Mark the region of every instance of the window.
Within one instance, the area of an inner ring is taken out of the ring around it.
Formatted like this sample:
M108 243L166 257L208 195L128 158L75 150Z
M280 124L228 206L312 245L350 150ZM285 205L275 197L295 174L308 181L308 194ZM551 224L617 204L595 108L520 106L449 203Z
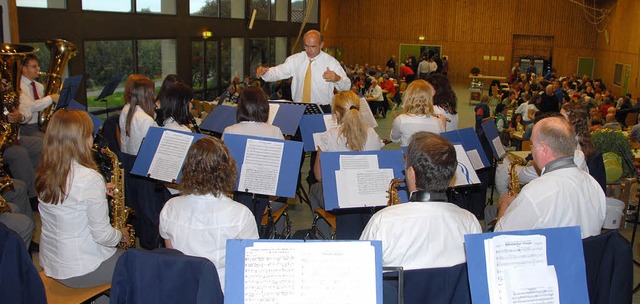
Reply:
M305 19L305 14L308 13L308 20L305 20L309 23L318 23L318 11L317 0L291 0L291 22L301 22Z
M613 83L616 85L621 86L622 84L623 65L624 64L619 63L615 63L614 72Z
M194 16L216 17L223 18L244 18L244 1L232 0L190 0L189 4L190 14Z
M19 7L45 8L64 9L66 8L66 0L16 0L16 5Z
M287 11L288 1L284 0L251 0L250 5L249 11L252 12L255 8L256 12L256 16L255 20L266 20L283 21L287 21Z
M195 99L212 101L222 93L229 85L233 77L243 77L244 43L244 38L226 38L222 39L213 39L202 41L192 41L192 83Z
M286 48L286 37L274 37L272 38L254 38L250 39L251 47L250 54L250 65L249 69L251 78L255 78L255 73L259 65L274 66L283 62L286 58L287 51Z
M82 9L85 10L103 11L116 12L132 12L132 0L112 0L108 1L100 0L82 0Z
M176 14L176 4L175 0L136 0L136 12L140 13L163 14L174 15Z

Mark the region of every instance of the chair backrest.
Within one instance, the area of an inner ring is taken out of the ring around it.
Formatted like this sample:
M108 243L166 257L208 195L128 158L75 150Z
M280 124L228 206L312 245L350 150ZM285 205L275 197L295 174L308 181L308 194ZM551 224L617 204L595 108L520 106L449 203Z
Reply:
M223 303L223 295L216 269L212 262L205 258L184 255L179 250L162 248L152 251L148 251L133 249L129 250L119 258L114 273L109 303Z
M104 122L101 129L101 135L107 140L108 144L108 148L115 153L118 154L120 153L120 149L121 143L120 145L119 115L114 115L108 117Z
M631 245L624 237L619 234L617 230L615 230L596 236L589 237L583 240L583 246L590 303L632 303L633 270L634 267L633 262Z
M450 266L452 267L424 269L404 270L404 302L409 304L412 303L471 303L471 298L468 279L467 267L466 263Z
M0 302L5 303L46 303L45 289L37 271L21 238L17 233L11 230L0 222Z
M606 173L604 165L603 157L601 152L597 152L588 159L587 160L587 166L589 170L590 175L599 183L605 193L606 193Z
M635 125L638 121L638 117L639 113L637 112L630 112L626 114L626 115L624 123L627 126L631 126Z

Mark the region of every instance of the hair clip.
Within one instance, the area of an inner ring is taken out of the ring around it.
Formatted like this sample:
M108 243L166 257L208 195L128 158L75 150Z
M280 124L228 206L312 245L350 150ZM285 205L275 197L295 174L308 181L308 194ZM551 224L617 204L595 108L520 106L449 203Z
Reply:
M356 107L352 105L353 106L350 106L349 110L355 109L358 110L357 107Z

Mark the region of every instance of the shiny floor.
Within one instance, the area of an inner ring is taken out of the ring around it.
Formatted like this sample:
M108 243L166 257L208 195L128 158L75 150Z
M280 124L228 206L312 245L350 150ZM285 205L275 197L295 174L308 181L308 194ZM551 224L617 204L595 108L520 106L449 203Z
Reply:
M299 237L305 237L302 231L310 229L313 220L313 216L310 207L305 203L300 202L298 198L288 200L288 211L292 224L292 233ZM467 84L454 84L454 90L458 98L459 128L474 127L474 105L469 105L469 90ZM377 120L378 126L376 130L382 139L389 138L394 113L401 113L399 109L391 112L385 117ZM638 184L635 184L632 188L630 203L638 205ZM620 230L623 235L630 240L634 225L628 224ZM304 181L308 174L309 166L309 157L307 157L301 171L302 179ZM34 235L34 240L38 243L40 235L40 222L39 215L35 213L37 229ZM633 245L634 251L634 258L640 262L639 246L640 242L638 237ZM634 286L640 282L640 268L634 265ZM39 271L42 270L39 264L39 260L38 253L33 253L33 260ZM640 303L640 293L636 293L633 298L633 303ZM397 144L389 144L383 149L399 149ZM308 187L307 182L302 182L304 189L308 192ZM494 201L497 201L497 197L494 197ZM298 231L302 232L295 234Z

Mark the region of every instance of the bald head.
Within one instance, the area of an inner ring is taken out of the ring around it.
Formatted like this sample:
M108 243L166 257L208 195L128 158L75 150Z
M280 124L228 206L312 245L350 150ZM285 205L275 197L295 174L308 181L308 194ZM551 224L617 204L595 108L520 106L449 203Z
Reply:
M541 120L535 124L532 134L532 154L537 165L542 168L548 163L559 158L573 155L577 145L575 132L567 120L563 117L549 117Z
M553 95L553 85L547 85L546 88L546 93L549 95Z

